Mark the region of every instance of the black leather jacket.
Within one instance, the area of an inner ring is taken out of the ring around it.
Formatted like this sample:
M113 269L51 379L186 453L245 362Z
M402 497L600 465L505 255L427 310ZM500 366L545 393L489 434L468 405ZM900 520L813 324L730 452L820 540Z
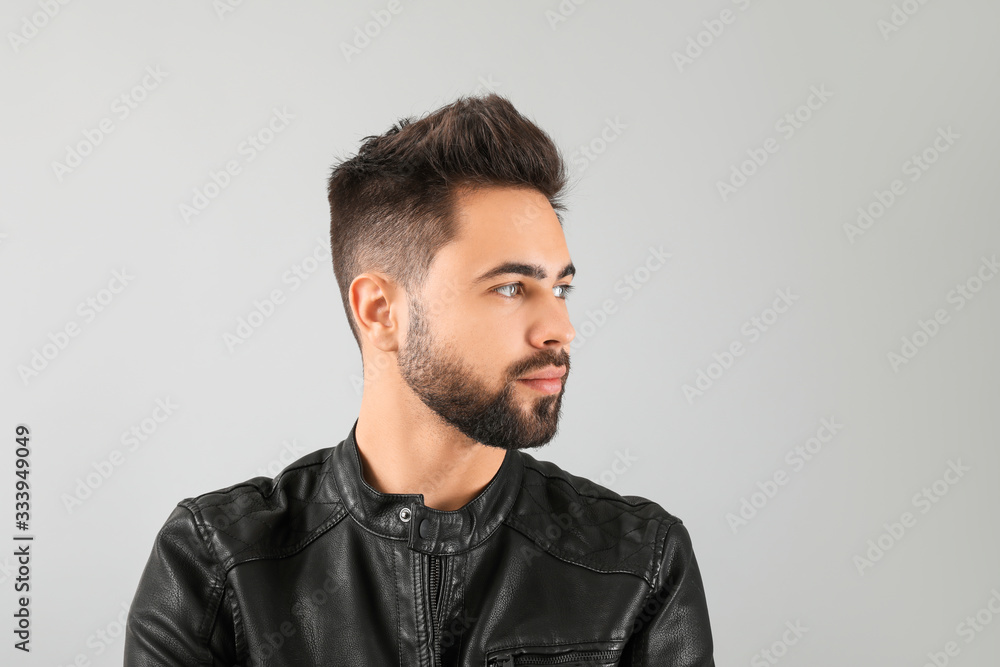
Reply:
M517 665L620 665L670 667L714 667L713 644L704 590L688 531L679 519L648 499L621 495L517 449L508 451L497 474L477 497L457 511L442 511L424 506L422 494L381 494L364 481L355 439L356 420L347 438L336 446L315 451L288 466L273 480L262 477L180 502L159 532L129 612L125 641L125 667L153 665L314 665L511 667Z

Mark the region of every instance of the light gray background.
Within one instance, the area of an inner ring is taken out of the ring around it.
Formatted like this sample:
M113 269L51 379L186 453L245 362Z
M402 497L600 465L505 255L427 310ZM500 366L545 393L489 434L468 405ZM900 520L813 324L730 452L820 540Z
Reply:
M325 181L330 165L402 116L423 114L467 93L495 89L551 133L575 168L565 232L578 274L569 306L577 334L559 436L534 454L624 493L653 498L688 525L705 581L719 665L770 665L760 651L774 649L785 665L922 665L953 640L961 667L996 665L1000 649L1000 617L970 636L958 627L1000 592L996 351L1000 280L976 282L981 265L998 254L998 4L983 0L896 3L898 30L889 31L895 6L886 0L825 3L784 0L686 2L408 2L350 59L342 51L388 2L243 2L222 13L213 2L71 2L46 19L38 1L11 0L3 9L0 246L3 434L0 493L13 535L13 430L21 422L33 428L33 650L29 657L12 650L12 556L2 556L3 664L67 665L81 654L98 666L121 664L122 636L101 644L97 631L115 633L160 526L177 500L278 470L293 452L332 446L345 437L359 410L361 366L327 257L297 290L282 277L324 244L328 233ZM178 209L234 158L242 169L203 212L186 222ZM232 352L223 338L276 288L286 300ZM717 185L771 137L779 148L725 201ZM898 178L905 188L880 219L851 240L845 228ZM703 394L689 401L683 390L736 340L745 348ZM250 163L238 146L267 125L275 107L295 116ZM168 398L179 407L133 452L120 439ZM107 117L115 128L60 180L55 166ZM70 512L63 500L118 448L124 460ZM753 316L766 316L780 289L794 295L794 303L753 342L742 328ZM147 66L166 74L125 119L111 105L142 82ZM816 435L824 418L843 425L804 466L785 457ZM940 128L954 138L917 181L903 164L932 146ZM943 478L952 461L969 468L931 504L913 497ZM90 321L77 305L102 295L114 298ZM56 355L47 343L73 322L81 328ZM744 499L761 505L745 526L730 526ZM806 119L790 138L775 122L796 110ZM905 338L924 343L907 363L892 368ZM872 540L890 546L879 561L858 570ZM52 357L38 374L23 378L20 369L47 349ZM652 246L672 255L658 270L643 272ZM925 340L917 331L941 309L948 320ZM898 540L885 531L906 511L915 519ZM119 294L101 292L121 269L133 277ZM968 281L978 292L960 308L952 290ZM772 497L754 494L781 472ZM789 622L809 629L790 645ZM622 289L625 275L643 281L636 292ZM689 48L697 57L679 66L674 54ZM831 93L805 109L813 88Z

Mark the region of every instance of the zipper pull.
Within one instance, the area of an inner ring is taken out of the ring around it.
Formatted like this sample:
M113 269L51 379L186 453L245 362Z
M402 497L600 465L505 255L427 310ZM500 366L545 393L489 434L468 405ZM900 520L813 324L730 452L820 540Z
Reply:
M497 656L493 664L497 667L513 667L513 660L512 655L508 653Z

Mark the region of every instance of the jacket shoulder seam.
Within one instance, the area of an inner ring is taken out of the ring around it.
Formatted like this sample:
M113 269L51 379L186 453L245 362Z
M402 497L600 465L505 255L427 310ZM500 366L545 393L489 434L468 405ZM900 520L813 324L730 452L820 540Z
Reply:
M683 523L676 517L668 522L664 519L660 519L660 525L657 536L657 548L654 553L653 572L650 580L653 591L655 594L655 583L658 579L662 567L671 528L679 523ZM662 539L658 536L661 530L663 535Z
M525 462L525 467L547 479L562 482L571 488L575 494L582 497L622 504L630 508L638 508L650 505L658 504L653 500L644 498L634 502L630 501L627 497L621 496L617 498L607 495L596 495L584 492L575 485L569 480L561 476L551 475L533 466L529 462Z
M256 494L261 500L269 500L278 488L280 480L285 474L294 471L322 467L333 453L332 448L321 459L283 469L271 482L269 489L251 479L231 486L197 495L181 502L190 508L196 508L206 530L222 533L243 546L228 553L225 559L213 550L213 555L219 563L225 579L234 567L242 563L265 559L283 558L299 552L339 522L347 513L345 505L339 496L320 501L309 498L294 498L303 505L321 505L329 508L329 514L322 522L301 536L299 540L289 545L267 550L262 548L259 541L246 542L238 535L224 527L208 523L200 514L202 510L235 504L239 506L240 499ZM238 512L238 518L260 522L251 515L267 510L259 510ZM258 553L248 558L241 558L245 553L255 549ZM214 502L206 502L207 498L214 495L223 498Z
M265 494L258 484L254 483L252 479L237 483L227 487L210 491L187 498L183 502L197 503L206 508L224 505L254 491L260 493L263 498L269 498L277 488L279 479L288 472L316 466L323 466L331 454L329 453L321 460L283 469L272 479L271 488ZM200 500L210 495L225 495L227 499L218 503L201 505ZM230 493L243 488L247 488L246 492L231 496Z
M259 560L284 558L295 554L305 548L342 520L347 515L347 511L342 501L338 498L327 502L301 501L306 504L336 506L331 508L330 513L324 521L306 533L297 541L289 545L274 549L264 549L260 547L258 542L246 542L232 532L224 528L206 523L206 529L223 534L243 544L242 548L234 551L223 560L212 547L212 555L219 563L224 578L228 577L228 573L236 566L243 563ZM255 549L259 550L256 555L249 557L242 557L245 553ZM241 518L250 518L250 514L242 514ZM205 505L205 507L214 507L219 505ZM191 503L197 508L197 504Z
M205 617L202 621L199 630L206 651L211 655L211 637L217 623L226 584L226 577L216 550L207 537L203 517L195 504L182 501L177 504L191 513L198 536L211 558L216 570L223 570L221 578L218 571L212 574L212 585L209 600L209 608L205 610ZM211 665L213 661L209 660L203 664Z
M618 573L630 575L642 580L648 585L652 584L646 577L631 570L621 569L600 569L574 559L559 550L552 547L551 543L547 546L540 543L530 534L511 521L505 519L503 524L514 530L528 539L539 549L565 562L599 573L611 574Z
M274 560L289 557L301 551L335 526L348 514L342 502L338 501L339 509L335 510L325 522L311 531L298 542L285 548L268 551L262 551L257 555L247 558L239 558L240 555L254 546L248 545L228 558L223 565L227 574L237 566L247 563L262 560ZM222 532L234 538L239 539L222 529Z

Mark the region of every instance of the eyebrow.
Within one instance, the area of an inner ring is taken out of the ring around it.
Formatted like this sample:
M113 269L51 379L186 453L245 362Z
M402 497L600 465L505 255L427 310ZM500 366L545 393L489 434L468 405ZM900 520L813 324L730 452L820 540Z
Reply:
M544 268L540 265L517 262L505 262L490 269L478 276L473 282L473 284L478 284L489 279L499 276L509 274L518 274L533 278L537 280L543 280L547 278L547 274ZM556 277L557 280L571 275L575 275L575 267L571 261L562 269Z

